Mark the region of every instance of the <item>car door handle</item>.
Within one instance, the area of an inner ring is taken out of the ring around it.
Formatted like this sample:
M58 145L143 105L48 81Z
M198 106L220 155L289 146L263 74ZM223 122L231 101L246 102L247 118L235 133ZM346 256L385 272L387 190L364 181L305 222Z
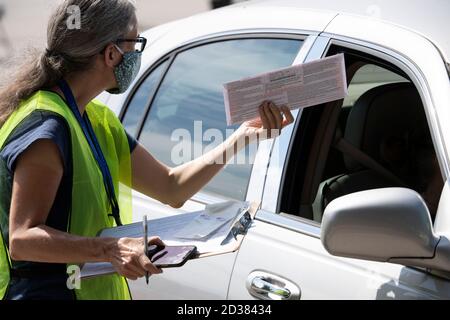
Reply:
M260 271L255 271L250 274L247 279L247 289L251 295L257 298L265 300L300 300L300 289L293 283L285 279L275 275Z
M282 287L280 287L269 282L262 277L255 277L252 281L252 289L257 292L266 296L273 295L281 297L282 300L288 299L291 295L291 293L289 289Z

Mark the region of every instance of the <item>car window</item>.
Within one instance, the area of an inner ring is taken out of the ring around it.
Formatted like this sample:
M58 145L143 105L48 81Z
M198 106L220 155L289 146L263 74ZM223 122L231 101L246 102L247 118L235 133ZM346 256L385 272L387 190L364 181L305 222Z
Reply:
M356 150L361 151L384 168L390 172L389 176L366 162L362 162L355 157L352 152L344 152L337 150L330 151L325 172L316 199L316 210L320 208L319 212L315 212L315 219L319 221L326 207L332 200L347 194L365 190L392 187L407 187L416 191L423 197L428 206L432 218L434 218L442 185L442 179L423 105L419 94L413 83L399 74L381 67L369 64L359 69L353 78L349 86L349 92L353 94L354 101L349 101L347 108L342 108L339 125L343 134L343 138L354 146Z
M142 83L130 101L126 112L124 117L122 121L124 127L128 133L134 136L137 136L139 128L138 127L142 119L143 114L149 102L148 100L154 92L162 75L162 74L166 67L168 62L166 61L155 68L147 77Z
M211 148L221 142L218 136L226 138L228 130L237 128L237 126L227 128L223 96L223 84L235 80L271 70L288 66L292 64L300 49L302 41L287 39L240 39L212 43L189 49L178 54L166 75L156 95L139 139L142 144L159 160L172 167L195 158L203 148ZM252 166L251 161L255 156L244 150L250 160L243 164L230 163L204 188L203 192L223 197L240 200L245 199ZM191 142L191 149L180 148L180 142L182 138ZM146 95L142 93L140 88L136 95Z
M424 108L418 90L400 69L391 63L363 54L346 53L346 67L351 77L348 90L349 95L342 104L330 105L326 108L311 108L302 114L300 127L307 125L315 129L308 132L303 131L301 135L311 140L296 144L304 147L293 148L287 169L295 173L294 166L299 173L291 181L289 176L283 188L281 211L286 213L321 222L324 210L333 200L348 194L366 190L391 187L407 187L420 194L428 206L432 219L436 212L443 182ZM288 193L295 194L292 190L302 194L300 202ZM297 161L303 154L308 154L312 160ZM335 138L328 140L323 139L331 132ZM295 139L300 140L300 133L296 133ZM341 143L336 137L342 137ZM350 73L357 69L354 75ZM379 64L372 63L376 60Z
M343 107L352 106L361 95L371 89L377 86L390 83L403 82L407 82L408 80L401 76L391 71L376 65L372 64L367 64L358 69L358 70L352 78L351 83L348 88L348 95L344 100Z

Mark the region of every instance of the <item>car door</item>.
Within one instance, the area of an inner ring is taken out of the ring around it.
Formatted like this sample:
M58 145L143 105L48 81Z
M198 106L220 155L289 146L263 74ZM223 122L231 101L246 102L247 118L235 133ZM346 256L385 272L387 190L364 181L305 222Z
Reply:
M399 265L336 257L332 256L323 248L320 238L320 221L314 221L315 216L311 211L312 199L308 206L301 200L311 192L305 189L306 181L314 181L312 173L320 168L321 157L327 157L321 146L325 143L331 144L333 136L326 133L335 107L331 105L308 108L300 112L292 136L282 136L275 144L266 178L262 208L257 214L255 221L244 240L235 263L227 299L265 299L269 300L326 299L417 299L450 298L450 281L432 275L424 270ZM399 75L380 76L379 68L369 67L360 78L365 80L350 85L349 90L352 95L348 98L349 102L369 89L386 83L403 81ZM306 60L307 61L320 58L329 46L330 39L320 36ZM341 44L356 49L355 54L376 53L369 46L356 46L349 41ZM287 178L296 177L303 183L300 189L292 184L286 185ZM290 207L287 201L296 205ZM338 110L343 105L339 102ZM301 215L302 210L307 214ZM377 56L384 56L378 52Z
M131 134L159 160L172 167L185 163L197 157L223 140L237 127L226 127L226 120L222 90L223 83L270 70L291 65L298 55L303 43L304 36L274 34L268 35L256 35L228 36L185 46L160 59L149 70L139 83L128 103L122 119L125 129ZM231 272L236 254L226 255L191 261L182 268L164 270L164 274L153 277L148 287L143 280L130 281L130 288L134 299L222 299L226 298ZM243 164L231 163L220 173L200 192L179 209L173 209L141 194L135 192L133 196L134 221L142 221L143 215L147 215L149 220L203 209L208 204L228 200L245 200L253 165L251 160ZM254 159L254 153L248 156Z

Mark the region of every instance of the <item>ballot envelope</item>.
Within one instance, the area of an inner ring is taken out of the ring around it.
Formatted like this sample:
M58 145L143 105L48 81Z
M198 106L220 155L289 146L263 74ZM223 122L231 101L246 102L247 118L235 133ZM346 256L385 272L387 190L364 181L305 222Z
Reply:
M319 105L328 102L344 99L348 93L344 54L338 54L332 56L280 69L234 81L224 84L223 89L227 125L233 125L259 117L259 107L263 101L271 101L279 106L286 105L292 110Z

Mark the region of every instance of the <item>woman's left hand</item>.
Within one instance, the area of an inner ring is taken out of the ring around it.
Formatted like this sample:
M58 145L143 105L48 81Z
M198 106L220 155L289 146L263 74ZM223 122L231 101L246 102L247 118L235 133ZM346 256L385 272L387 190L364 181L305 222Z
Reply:
M238 130L242 136L248 137L250 142L257 138L259 142L266 139L275 138L279 136L283 128L293 123L294 118L288 106L277 107L273 102L265 101L259 107L260 118L244 122Z

